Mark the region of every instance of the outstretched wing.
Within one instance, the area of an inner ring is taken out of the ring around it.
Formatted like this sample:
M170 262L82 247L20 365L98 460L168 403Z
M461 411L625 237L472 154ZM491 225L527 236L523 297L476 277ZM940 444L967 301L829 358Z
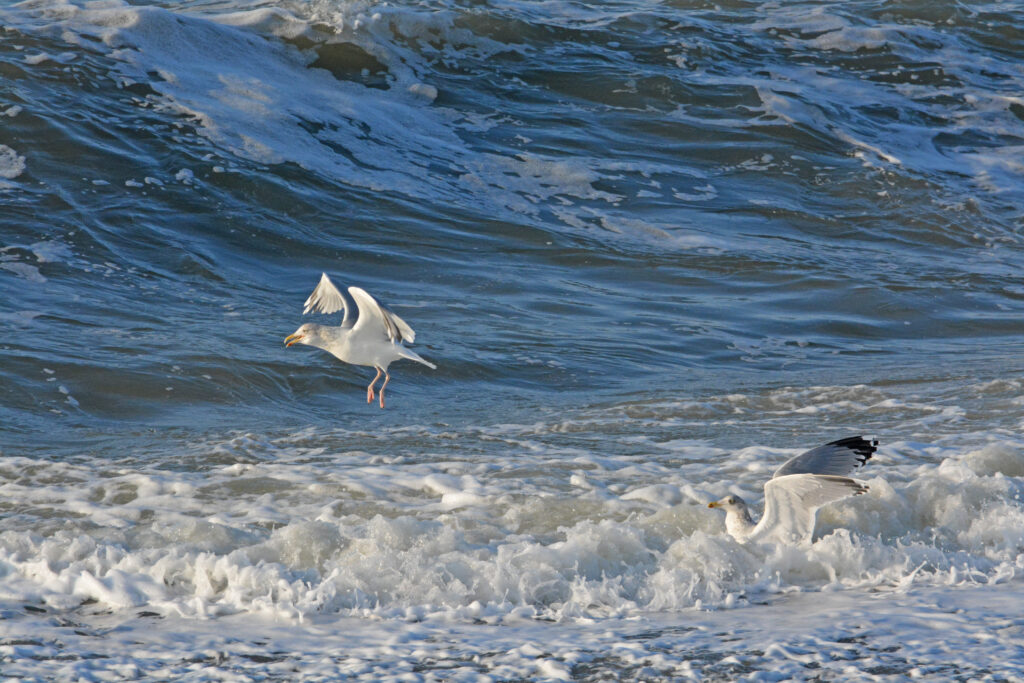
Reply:
M314 312L326 314L330 314L339 310L343 311L342 327L353 327L356 318L350 316L350 312L355 312L354 303L349 295L339 290L331 281L327 275L323 273L320 281L312 293L305 302L303 314Z
M774 477L765 486L765 505L764 514L750 536L760 541L770 539L782 542L799 544L810 540L814 527L817 509L823 505L849 496L862 494L869 490L867 486L847 477L831 475L809 474L792 474Z
M395 314L384 308L369 294L360 287L350 287L348 291L356 303L359 313L353 332L363 332L384 337L391 341L396 342L406 341L413 342L415 338L415 334L411 327Z
M846 476L866 464L877 450L878 441L873 439L865 439L859 436L837 440L810 450L787 461L773 474L774 478L797 474L813 474Z

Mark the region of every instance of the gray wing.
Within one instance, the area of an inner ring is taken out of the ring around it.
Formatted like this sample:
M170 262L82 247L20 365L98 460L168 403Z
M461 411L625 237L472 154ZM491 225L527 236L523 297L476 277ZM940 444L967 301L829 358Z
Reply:
M389 321L393 327L394 332L397 336L397 341L406 341L412 344L415 339L415 333L407 323L391 311L387 309L383 309L385 316Z
M415 337L415 333L411 327L401 318L389 309L380 305L380 309L387 325L389 337L396 342L405 342L414 343Z
M773 478L796 474L812 474L844 476L865 465L877 450L878 441L873 439L865 439L859 436L837 440L810 450L787 461L774 473Z
M349 294L338 289L323 272L320 282L306 301L304 307L303 314L314 312L325 314L330 314L339 310L343 311L342 327L353 327L359 310Z

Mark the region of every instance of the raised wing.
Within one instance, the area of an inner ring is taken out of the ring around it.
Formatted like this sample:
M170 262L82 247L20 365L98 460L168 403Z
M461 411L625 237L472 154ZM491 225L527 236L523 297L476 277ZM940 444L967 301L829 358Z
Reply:
M774 473L773 478L796 474L813 474L847 476L855 470L865 465L877 450L878 441L857 436L837 440L810 450L787 461Z
M372 334L379 334L396 343L404 341L413 342L415 338L415 334L411 327L395 314L384 308L369 294L360 287L350 287L348 291L358 307L359 314L353 331L365 331Z
M813 533L817 509L823 505L849 496L862 494L869 490L867 486L847 477L828 475L806 474L791 474L771 479L765 486L765 504L764 515L751 534L751 538L759 541L770 539L782 542L799 544L810 540Z
M324 272L320 281L312 293L305 302L303 314L314 312L326 314L330 314L339 310L343 311L342 327L352 327L356 319L350 316L350 312L354 312L354 303L349 295L340 291L331 281Z

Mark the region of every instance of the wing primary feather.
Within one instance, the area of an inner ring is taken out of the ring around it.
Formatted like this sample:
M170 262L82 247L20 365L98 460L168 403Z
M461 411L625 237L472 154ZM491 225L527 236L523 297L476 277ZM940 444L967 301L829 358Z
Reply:
M401 318L398 315L387 309L383 309L394 325L398 333L399 340L414 343L415 339L415 333L411 327Z
M877 450L878 443L877 439L866 439L860 436L856 436L836 440L808 451L793 458L786 462L774 473L773 478L795 474L847 475L865 465Z
M381 306L382 319L384 322L386 329L387 335L390 341L400 341L400 335L397 328L388 311Z

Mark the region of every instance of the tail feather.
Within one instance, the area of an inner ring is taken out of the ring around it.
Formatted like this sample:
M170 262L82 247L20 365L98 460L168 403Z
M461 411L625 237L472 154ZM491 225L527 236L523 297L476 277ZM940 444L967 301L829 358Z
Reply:
M437 366L434 364L426 360L413 351L402 346L398 346L399 351L398 352L401 357L418 362L436 370Z

